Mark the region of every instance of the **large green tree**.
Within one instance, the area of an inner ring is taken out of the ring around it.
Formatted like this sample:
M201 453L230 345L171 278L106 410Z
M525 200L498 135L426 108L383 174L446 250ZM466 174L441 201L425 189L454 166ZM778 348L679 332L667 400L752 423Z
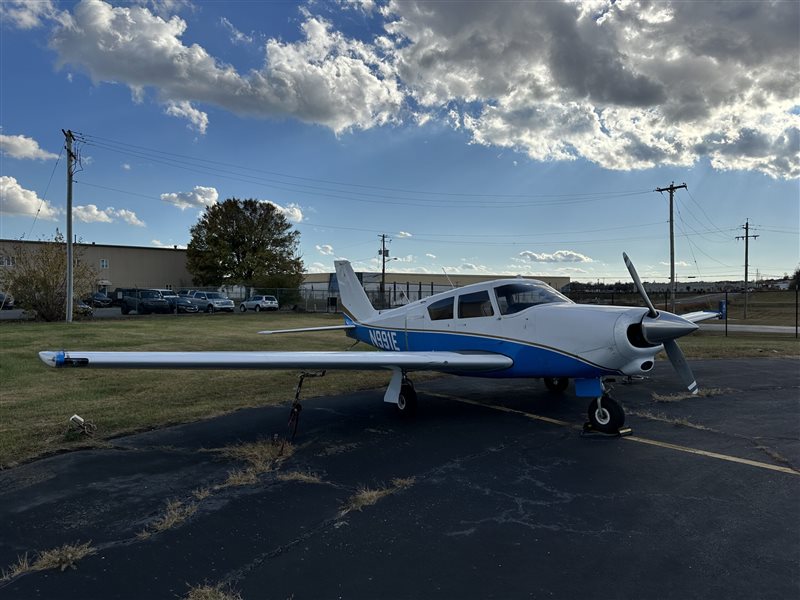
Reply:
M286 288L297 288L302 281L303 264L299 254L299 232L294 230L282 212L273 204L253 199L231 198L207 208L198 222L191 229L191 240L187 249L187 267L196 285L211 285L236 284L259 287Z

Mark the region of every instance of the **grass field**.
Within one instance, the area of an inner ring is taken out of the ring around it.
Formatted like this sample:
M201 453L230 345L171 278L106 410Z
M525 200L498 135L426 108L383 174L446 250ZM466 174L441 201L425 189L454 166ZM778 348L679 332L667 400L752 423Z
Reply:
M106 439L125 433L211 417L245 407L290 403L294 396L298 371L189 371L50 369L40 362L36 353L42 350L190 350L346 350L353 342L341 332L313 333L278 336L257 336L258 330L342 324L338 315L280 313L276 314L158 316L62 323L7 322L0 325L0 468L6 468L20 461L61 450L103 444ZM799 356L800 345L793 336L736 335L726 338L719 334L697 333L680 341L688 358L747 356ZM303 398L384 386L390 375L380 372L329 372L325 377L308 380L303 389ZM68 433L68 418L75 413L98 426L94 438ZM417 381L430 374L416 374Z

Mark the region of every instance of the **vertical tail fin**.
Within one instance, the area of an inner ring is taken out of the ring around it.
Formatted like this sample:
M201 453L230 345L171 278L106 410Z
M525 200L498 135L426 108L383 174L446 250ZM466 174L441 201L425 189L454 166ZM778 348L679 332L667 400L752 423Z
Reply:
M349 261L335 261L335 267L342 305L346 313L356 321L361 322L368 320L377 315L377 311L373 307L370 302Z

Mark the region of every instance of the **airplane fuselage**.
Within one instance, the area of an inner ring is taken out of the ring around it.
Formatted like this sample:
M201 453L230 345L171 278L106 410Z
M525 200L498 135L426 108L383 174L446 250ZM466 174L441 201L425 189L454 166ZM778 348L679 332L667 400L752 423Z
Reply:
M505 355L513 360L511 368L479 374L488 377L549 377L594 378L609 375L632 375L645 373L652 368L655 355L662 349L661 345L647 344L636 338L635 329L647 312L644 308L585 305L573 303L542 282L516 279L480 283L443 293L397 308L380 312L370 321L356 322L347 335L385 351L422 351L487 352ZM510 286L536 286L529 294L542 292L544 302L510 310L499 294ZM444 304L446 311L436 310Z

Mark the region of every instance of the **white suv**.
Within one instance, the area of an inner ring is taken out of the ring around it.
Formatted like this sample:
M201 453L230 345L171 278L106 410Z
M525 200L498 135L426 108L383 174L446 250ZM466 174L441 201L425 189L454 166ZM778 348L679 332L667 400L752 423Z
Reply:
M248 310L253 310L258 313L262 310L270 310L274 311L279 309L279 305L277 300L274 296L266 295L257 295L251 297L240 304L240 311L245 312Z

